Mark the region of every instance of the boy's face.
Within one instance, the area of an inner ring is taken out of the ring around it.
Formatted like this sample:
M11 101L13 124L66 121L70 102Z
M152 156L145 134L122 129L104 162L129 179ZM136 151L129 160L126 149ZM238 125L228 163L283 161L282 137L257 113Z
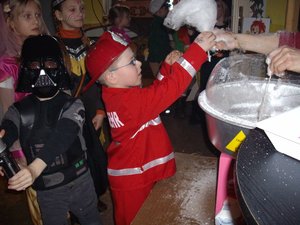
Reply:
M130 48L127 48L120 56L116 62L110 67L109 71L115 75L116 77L116 82L114 85L114 87L124 88L128 88L136 86L140 86L142 82L141 67L141 62L135 59L134 54Z

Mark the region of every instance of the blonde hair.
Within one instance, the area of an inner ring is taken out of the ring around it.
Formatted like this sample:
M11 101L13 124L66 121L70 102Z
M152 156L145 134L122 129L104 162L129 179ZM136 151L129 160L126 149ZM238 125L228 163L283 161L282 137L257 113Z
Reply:
M6 2L8 3L4 3L4 7L10 10L7 12L4 11L5 14L4 15L7 20L13 20L21 14L25 6L30 2L34 2L38 7L41 12L42 13L41 5L39 1L40 0L10 0ZM41 28L41 34L48 34L49 32L43 19L42 14L41 16L41 25L40 30Z
M40 2L37 0L7 0L2 3L2 6L3 18L5 21L5 27L1 27L1 33L5 33L6 32L9 38L6 44L8 46L5 51L7 52L5 53L12 56L16 56L20 53L22 41L18 35L17 35L9 24L21 14L23 9L24 9L29 2L33 2L37 5L41 12L42 13ZM41 16L41 23L40 28L41 34L49 34L49 32L43 19L42 14Z

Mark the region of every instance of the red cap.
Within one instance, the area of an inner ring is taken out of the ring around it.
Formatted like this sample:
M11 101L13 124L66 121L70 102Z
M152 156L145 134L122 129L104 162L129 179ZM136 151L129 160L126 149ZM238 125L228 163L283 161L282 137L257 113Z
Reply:
M95 83L99 78L109 67L129 46L128 43L115 33L109 31L104 32L96 43L88 53L86 59L86 66L91 78L91 80L85 87L83 91L85 91Z

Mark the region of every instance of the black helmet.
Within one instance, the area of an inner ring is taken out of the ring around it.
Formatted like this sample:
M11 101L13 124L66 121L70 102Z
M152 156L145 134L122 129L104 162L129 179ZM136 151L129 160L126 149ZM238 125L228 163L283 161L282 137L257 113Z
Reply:
M41 35L37 36L32 36L26 39L22 47L21 60L17 90L19 92L31 92L37 96L42 98L51 97L56 94L58 90L63 89L69 89L70 85L70 78L65 66L64 67L64 63L62 51L58 42L54 37L47 35Z

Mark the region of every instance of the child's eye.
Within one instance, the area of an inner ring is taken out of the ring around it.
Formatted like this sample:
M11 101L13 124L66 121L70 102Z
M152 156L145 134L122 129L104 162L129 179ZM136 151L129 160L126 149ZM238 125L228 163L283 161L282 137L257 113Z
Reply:
M28 14L22 14L22 18L27 19L25 20L31 19L32 15L31 17L31 14L27 13Z
M41 18L41 13L36 13L35 16L37 18Z
M74 8L70 8L69 11L71 12L75 12L77 10Z

